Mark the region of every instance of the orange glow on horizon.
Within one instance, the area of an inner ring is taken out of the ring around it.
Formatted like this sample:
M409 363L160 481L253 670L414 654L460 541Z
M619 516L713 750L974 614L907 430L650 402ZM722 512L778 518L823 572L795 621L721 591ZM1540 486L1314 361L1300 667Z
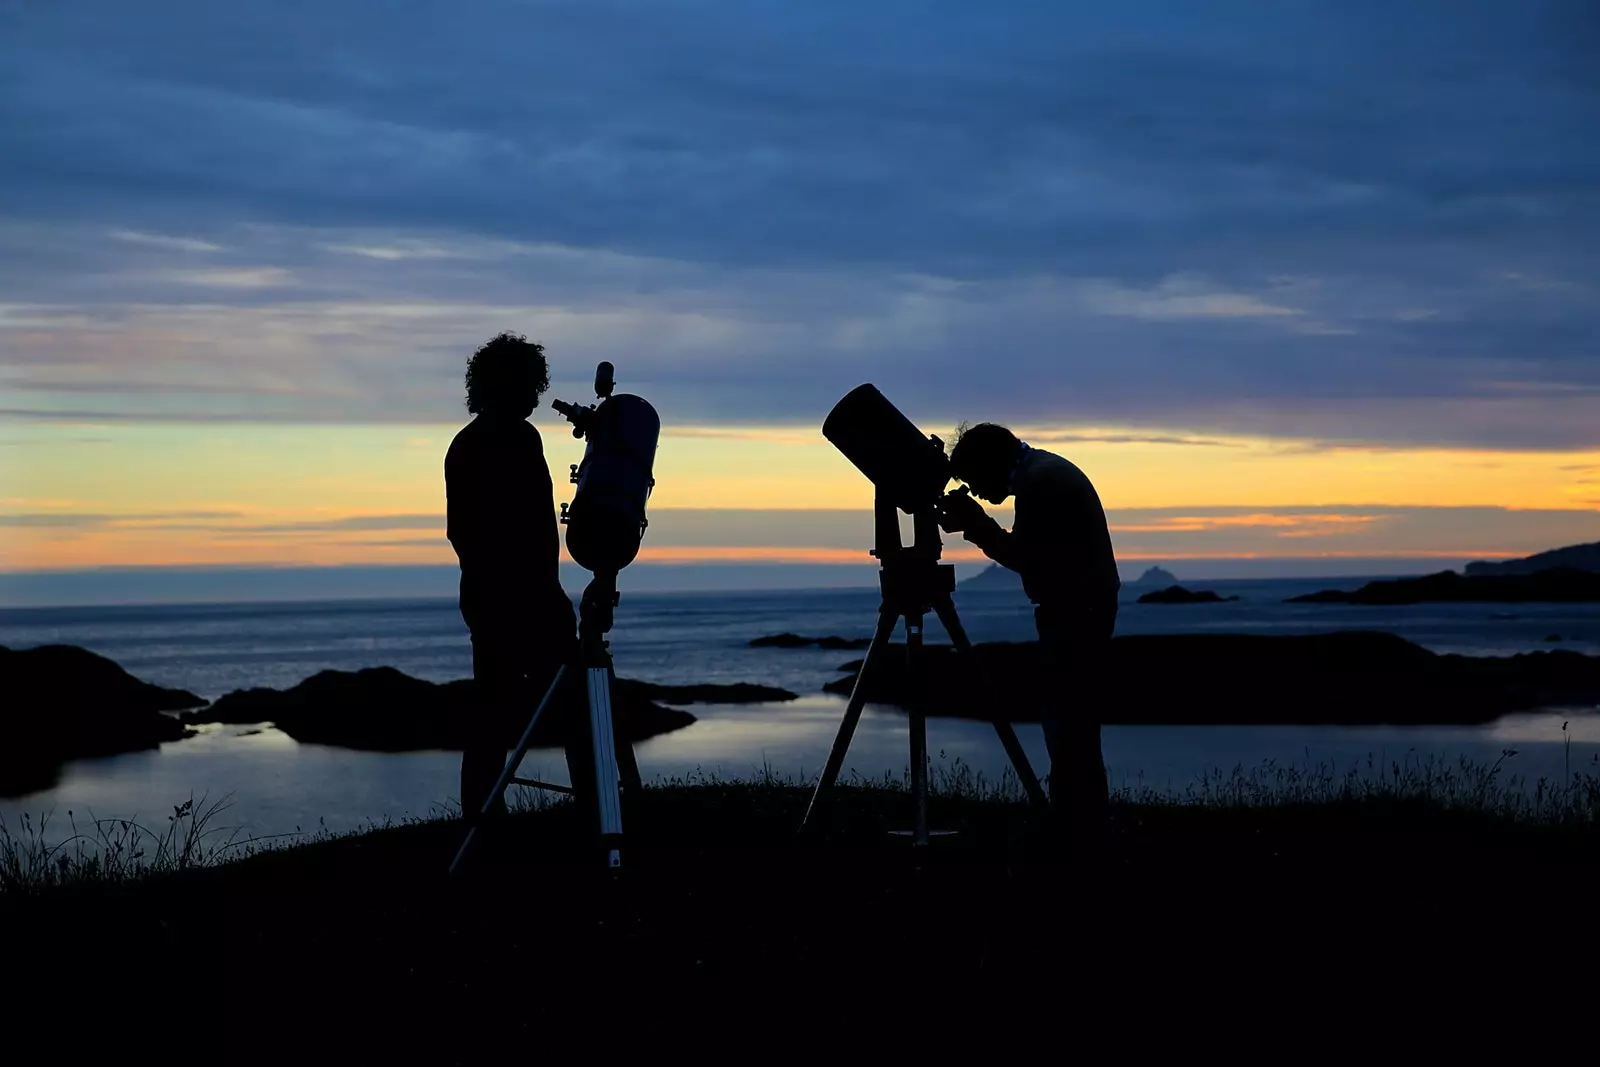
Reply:
M7 449L0 472L0 570L201 564L232 565L455 564L443 535L442 456L456 426L178 426L131 423L111 426L56 425L18 430L26 447ZM1512 558L1555 545L1600 539L1600 454L1337 448L1244 438L1199 445L1111 440L1112 431L1023 430L1085 469L1112 515L1117 557L1123 561L1300 558ZM870 537L871 485L812 429L685 427L663 433L651 513L730 510L860 511L860 531ZM872 564L854 532L808 524L752 523L708 536L705 523L686 523L680 539L664 521L648 534L640 559L647 563L767 562ZM1410 524L1381 508L1508 508L1493 522ZM571 499L563 471L582 456L582 444L551 425L541 425L558 500ZM944 555L953 562L979 562L977 549L951 538ZM1163 509L1158 514L1128 515L1130 509Z

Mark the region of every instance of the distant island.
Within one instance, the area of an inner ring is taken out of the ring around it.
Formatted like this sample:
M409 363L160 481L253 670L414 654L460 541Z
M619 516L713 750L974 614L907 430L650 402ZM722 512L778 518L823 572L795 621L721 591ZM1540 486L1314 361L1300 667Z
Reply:
M1387 606L1437 602L1475 602L1498 603L1535 602L1570 603L1600 602L1600 572L1562 568L1543 570L1529 574L1516 573L1466 576L1453 571L1444 571L1423 577L1373 581L1354 591L1332 589L1290 598L1287 603L1326 603Z
M976 590L1013 590L1021 593L1022 587L1020 575L997 564L991 564L982 571L957 583L959 587Z
M1162 588L1175 587L1179 582L1175 575L1161 567L1156 566L1148 569L1137 579L1132 582L1125 584L1131 587L1140 587L1157 586Z
M1497 562L1471 562L1464 567L1466 577L1481 577L1511 575L1529 575L1552 569L1571 569L1589 572L1600 572L1600 541L1553 549L1520 559Z
M1188 604L1219 603L1239 600L1238 596L1223 597L1210 590L1191 591L1180 585L1172 585L1166 588L1146 593L1138 597L1137 604Z
M1022 585L1020 575L997 564L990 564L985 570L958 583L961 587L981 590L1002 589L1021 591ZM1149 587L1164 588L1178 584L1177 576L1157 565L1148 569L1135 581L1122 583L1125 588L1145 588Z

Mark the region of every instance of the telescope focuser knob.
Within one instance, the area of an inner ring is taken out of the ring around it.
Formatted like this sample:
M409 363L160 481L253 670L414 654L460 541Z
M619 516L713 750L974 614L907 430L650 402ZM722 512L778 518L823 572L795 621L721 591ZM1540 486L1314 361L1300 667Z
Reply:
M570 470L569 481L573 484L577 484L579 480L578 469L578 464L569 464Z
M569 502L564 502L560 504L560 514L559 523L564 525L568 523L569 518L568 514Z

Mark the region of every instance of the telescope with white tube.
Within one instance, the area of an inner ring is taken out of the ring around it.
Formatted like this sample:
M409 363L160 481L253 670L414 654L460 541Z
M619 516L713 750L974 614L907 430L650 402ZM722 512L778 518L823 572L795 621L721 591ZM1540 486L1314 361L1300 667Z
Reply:
M578 405L552 398L551 407L572 424L574 437L587 440L583 460L571 467L570 481L577 487L572 502L562 504L560 523L566 527L566 546L573 561L594 575L580 600L578 662L561 666L535 711L482 810L486 816L511 784L569 792L573 790L516 776L537 725L571 673L583 671L594 763L599 842L609 869L621 865L623 792L636 797L642 786L631 743L618 737L613 718L613 665L605 635L610 631L618 602L617 577L636 558L647 526L646 505L654 487L653 466L660 430L660 418L648 401L630 394L614 394L614 368L610 362L600 362L594 381L598 404ZM471 828L449 868L456 873L477 831Z

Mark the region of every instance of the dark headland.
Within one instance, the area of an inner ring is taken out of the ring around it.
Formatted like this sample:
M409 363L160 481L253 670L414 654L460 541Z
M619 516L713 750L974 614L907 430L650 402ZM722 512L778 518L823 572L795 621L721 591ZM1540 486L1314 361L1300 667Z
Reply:
M161 743L185 738L191 732L169 713L204 706L205 700L189 692L152 685L135 678L111 660L74 646L49 645L22 650L0 647L0 755L0 796L19 795L52 787L65 761L157 748Z
M1445 571L1418 578L1384 580L1371 582L1354 591L1327 590L1290 598L1289 603L1331 603L1385 606L1441 602L1517 603L1521 602L1588 603L1600 602L1600 573L1569 568L1560 568L1525 574L1513 572L1474 576Z
M1106 724L1338 724L1470 724L1487 722L1509 712L1547 706L1600 704L1600 658L1556 649L1498 658L1440 655L1392 634L1356 631L1302 636L1204 634L1123 636L1112 639L1110 674L1116 681L1102 713ZM1000 715L1014 721L1035 721L1051 690L1040 670L1035 642L979 644L975 651L994 685L997 699L990 700L977 677L948 645L926 647L928 714L980 718ZM867 700L899 706L907 697L903 646L891 646L865 680ZM825 684L825 690L842 696L852 692L862 661L841 665L845 676Z
M1519 559L1492 562L1482 561L1467 564L1463 573L1468 577L1483 577L1501 575L1527 575L1547 570L1564 568L1592 572L1600 572L1600 541L1561 547Z

